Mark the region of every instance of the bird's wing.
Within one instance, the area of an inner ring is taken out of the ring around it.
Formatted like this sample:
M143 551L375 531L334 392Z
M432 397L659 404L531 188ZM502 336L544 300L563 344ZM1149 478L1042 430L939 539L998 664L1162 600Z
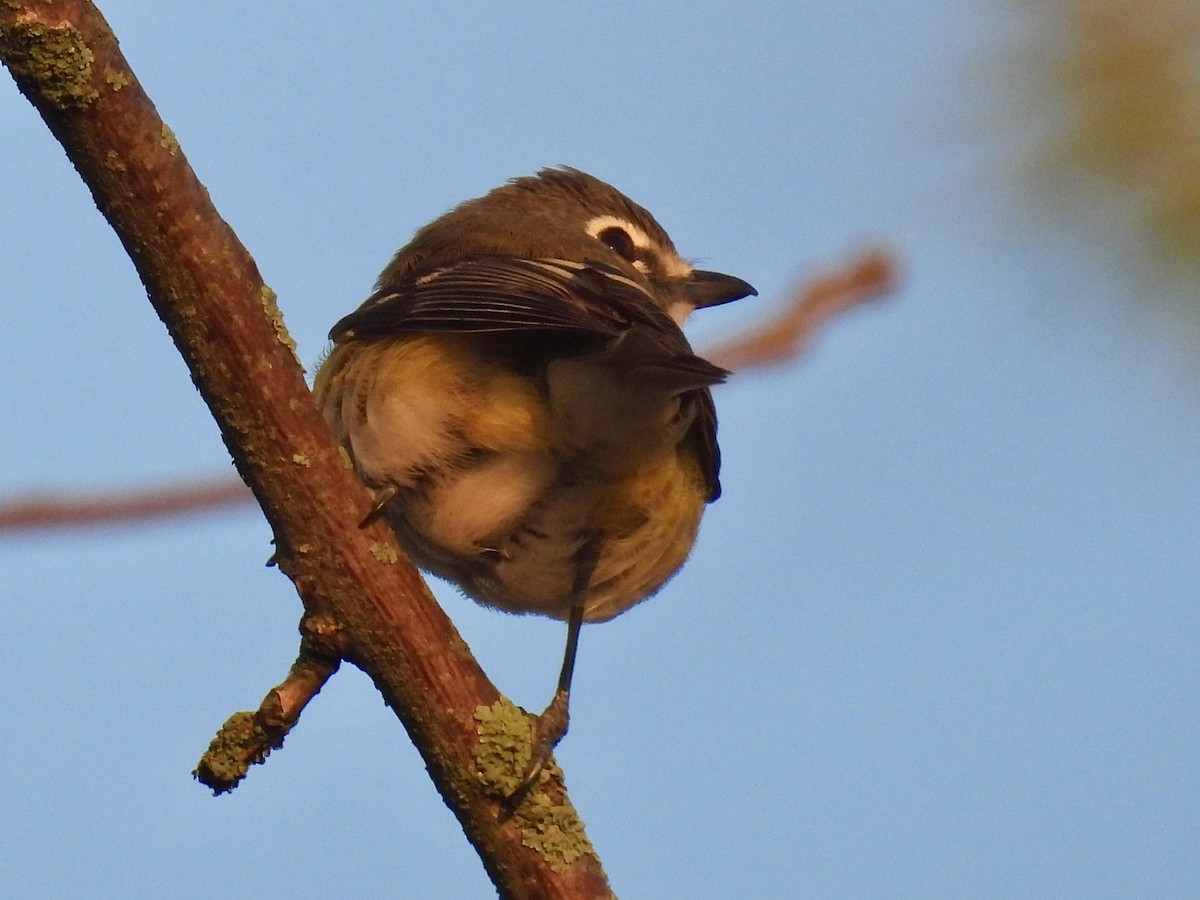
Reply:
M644 287L611 266L596 262L500 257L468 258L424 272L415 273L374 293L355 311L337 323L329 335L335 342L424 331L444 331L478 333L524 331L565 331L614 337L638 321L659 331L664 317Z
M690 438L697 445L712 500L719 494L719 454L716 438L716 417L708 386L723 381L728 372L695 355L678 325L660 308L645 287L616 268L597 261L582 262L558 259L525 259L495 256L468 258L413 274L381 289L333 327L329 335L336 343L384 338L420 332L486 333L550 333L615 340L633 329L660 349L646 357L646 367L662 369L688 388L680 392L698 404Z

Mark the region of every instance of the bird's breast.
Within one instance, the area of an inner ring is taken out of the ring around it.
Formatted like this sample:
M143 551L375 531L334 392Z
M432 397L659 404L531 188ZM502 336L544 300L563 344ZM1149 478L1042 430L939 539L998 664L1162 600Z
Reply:
M642 396L626 400L606 387L596 414L582 415L582 394L572 381L568 418L556 410L543 375L522 373L481 351L470 336L432 334L337 346L321 368L313 389L324 413L367 485L397 490L385 513L402 543L419 566L456 582L475 600L513 612L533 612L563 618L569 610L577 550L591 535L601 535L600 556L588 587L584 613L590 621L610 618L653 593L682 565L694 541L708 493L698 456L678 425L678 401L664 395L664 407L650 412L674 423L668 430L613 419L608 411L646 406ZM603 420L620 455L619 464L609 465L611 454L589 454L604 433Z

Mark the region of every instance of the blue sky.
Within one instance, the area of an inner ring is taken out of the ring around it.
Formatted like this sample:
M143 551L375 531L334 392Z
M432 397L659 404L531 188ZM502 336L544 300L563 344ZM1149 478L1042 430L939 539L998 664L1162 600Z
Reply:
M738 376L718 393L725 483L689 565L660 595L611 623L584 629L570 734L558 752L574 798L620 897L1183 897L1199 892L1200 586L1200 352L1185 324L1151 312L1153 291L1117 246L1033 203L1013 180L1020 141L997 74L1010 47L1002 11L946 3L558 5L355 5L352 15L307 3L103 3L126 54L216 201L274 288L304 360L319 359L330 324L361 301L392 252L422 223L509 177L561 162L592 171L653 210L685 255L752 281L761 297L696 316L697 347L764 317L797 279L880 241L902 258L903 288L891 301L846 315L795 368ZM270 533L254 508L184 522L0 541L0 625L6 635L6 689L0 693L0 803L10 824L0 852L0 883L19 897L491 896L489 883L398 724L361 673L344 669L312 705L285 747L231 796L214 800L188 776L215 729L231 711L253 707L293 660L299 603L285 578L265 567ZM0 286L7 427L0 445L0 491L114 489L231 471L220 439L126 258L57 145L6 77L0 87ZM481 610L440 584L436 592L498 686L530 709L547 701L562 651L560 624Z

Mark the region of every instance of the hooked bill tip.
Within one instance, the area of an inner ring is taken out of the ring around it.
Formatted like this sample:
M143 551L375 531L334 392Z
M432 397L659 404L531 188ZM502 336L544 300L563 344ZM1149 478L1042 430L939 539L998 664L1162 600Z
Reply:
M696 308L704 308L721 305L749 296L757 295L756 289L743 279L721 273L695 269L684 284L683 292L688 301Z

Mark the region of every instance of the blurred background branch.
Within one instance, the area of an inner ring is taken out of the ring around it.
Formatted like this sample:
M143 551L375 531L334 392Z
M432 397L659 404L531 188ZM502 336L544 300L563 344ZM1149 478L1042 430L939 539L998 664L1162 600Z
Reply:
M895 263L885 252L877 250L866 253L842 268L802 283L765 323L701 354L736 372L766 366L780 366L796 361L830 320L852 308L883 297L894 287ZM0 500L0 534L37 530L135 524L142 521L199 514L216 509L253 502L253 496L241 481L232 476L188 479L170 485L145 487L105 494L37 493Z

